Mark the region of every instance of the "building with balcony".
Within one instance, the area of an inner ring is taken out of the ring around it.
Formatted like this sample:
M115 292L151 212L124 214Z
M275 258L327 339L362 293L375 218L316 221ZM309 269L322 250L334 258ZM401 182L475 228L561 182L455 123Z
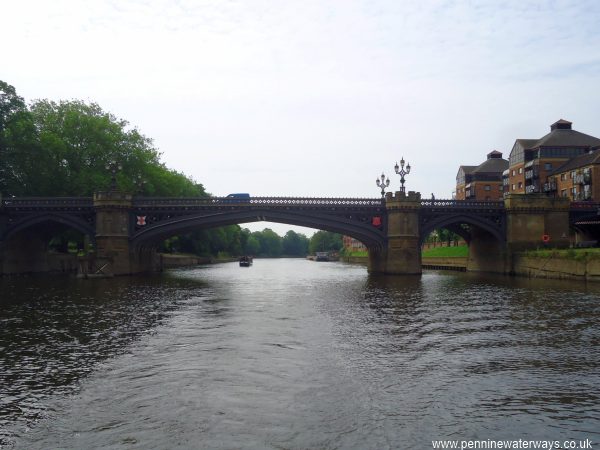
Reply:
M487 160L477 166L460 166L456 178L456 190L455 199L460 200L496 201L502 199L504 190L502 174L508 167L508 161L502 158L502 153L495 150L487 154Z
M600 201L600 146L597 146L587 153L571 159L553 171L549 173L543 186L543 191L550 195L570 198L573 201L584 201L589 200Z
M514 144L509 157L509 169L503 174L504 194L527 194L544 192L544 185L547 181L548 176L574 158L587 154L595 148L600 146L600 139L577 131L572 129L572 122L561 119L550 126L550 132L546 135L539 139L517 139Z

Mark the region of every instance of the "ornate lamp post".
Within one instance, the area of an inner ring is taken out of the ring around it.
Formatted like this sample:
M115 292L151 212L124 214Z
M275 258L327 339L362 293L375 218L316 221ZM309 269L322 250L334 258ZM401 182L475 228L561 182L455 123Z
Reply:
M106 170L110 171L111 175L111 190L113 191L117 190L116 176L117 172L121 171L122 169L122 164L115 161L116 160L111 160L105 165Z
M382 173L380 177L381 178L376 179L376 182L377 186L381 188L381 193L382 199L385 195L385 190L388 186L389 188L390 180L388 177L386 180L386 176Z
M404 185L405 181L405 176L409 174L411 169L411 168L410 164L407 164L406 169L404 168L405 164L403 157L400 161L400 167L399 167L397 162L394 168L395 169L395 173L400 175L400 181L401 183L400 192L405 193L405 189Z
M137 177L134 177L133 184L134 184L136 189L136 193L142 193L145 185L147 181L143 179L141 174L138 174Z

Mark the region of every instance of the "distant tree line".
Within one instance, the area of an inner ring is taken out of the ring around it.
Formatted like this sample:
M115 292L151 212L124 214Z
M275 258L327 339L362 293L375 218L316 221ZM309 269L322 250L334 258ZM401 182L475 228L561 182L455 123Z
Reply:
M17 93L14 87L0 79L0 193L5 196L90 196L95 192L110 189L112 173L106 167L114 161L122 167L116 174L117 187L121 190L147 196L204 197L209 196L203 185L182 173L169 169L160 160L161 155L151 139L145 136L127 122L102 109L98 104L74 100L56 102L45 99L32 101L28 104ZM200 230L166 239L160 250L171 252L182 252L200 255L250 255L271 257L286 256L302 256L322 250L338 250L342 247L340 235L322 231L309 238L290 230L283 238L267 228L260 232L251 232L236 225ZM51 238L51 245L58 250L66 250L77 240L81 249L82 237L72 230L62 231Z
M199 255L249 255L257 257L303 257L309 254L313 254L317 251L339 251L342 247L342 238L339 234L323 231L318 231L310 238L303 234L290 230L282 237L269 228L259 231L252 232L246 228L236 226L207 230L198 230L188 234L171 238L163 242L162 251L180 253L191 253Z

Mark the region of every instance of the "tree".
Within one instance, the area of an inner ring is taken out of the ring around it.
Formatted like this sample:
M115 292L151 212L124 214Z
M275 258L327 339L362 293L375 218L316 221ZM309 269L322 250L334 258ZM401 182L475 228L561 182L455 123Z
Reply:
M343 246L342 236L340 234L322 230L315 233L311 238L309 244L309 251L313 254L319 251L340 251Z
M260 245L260 249L258 254L261 256L274 257L280 257L282 254L282 246L281 237L271 229L267 228L260 232L255 232L251 235L256 238Z
M35 130L23 98L17 95L15 88L0 79L0 192L9 194L13 191L18 190L23 181L19 179L20 172L18 162L20 158L31 156L28 152Z
M253 235L249 235L246 242L244 249L244 253L251 256L260 254L260 243L258 239Z
M289 230L283 238L282 241L282 250L284 255L289 256L305 256L308 254L309 240L304 234L299 234L293 231L294 230Z
M141 134L137 129L129 127L129 123L105 111L95 103L87 103L77 100L56 102L45 100L40 100L33 103L30 108L42 147L51 154L54 165L52 172L54 183L50 184L52 192L46 191L45 195L90 195L96 191L109 188L112 176L106 168L107 164L112 161L118 162L123 168L117 175L118 188L128 191L134 191L134 179L139 177L146 181L144 188L148 194L173 196L190 195L205 195L204 189L182 174L168 169L160 162L160 154L153 144L152 140Z
M135 193L134 179L140 178L144 180L144 194L160 196L206 196L203 186L183 174L167 168L160 161L160 154L151 140L129 126L128 122L102 110L96 103L86 103L78 100L57 102L46 100L33 101L28 111L22 98L18 97L11 86L0 81L0 145L5 169L0 180L0 189L8 195L79 196L88 196L97 191L109 189L112 175L106 167L109 162L114 161L120 164L122 169L117 175L118 188Z

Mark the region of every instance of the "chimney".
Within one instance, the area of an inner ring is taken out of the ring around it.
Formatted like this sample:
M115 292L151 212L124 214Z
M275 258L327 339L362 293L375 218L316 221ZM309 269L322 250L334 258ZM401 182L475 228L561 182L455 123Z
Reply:
M572 122L567 121L562 119L559 120L551 125L551 131L553 131L559 129L564 129L571 130L572 128Z

